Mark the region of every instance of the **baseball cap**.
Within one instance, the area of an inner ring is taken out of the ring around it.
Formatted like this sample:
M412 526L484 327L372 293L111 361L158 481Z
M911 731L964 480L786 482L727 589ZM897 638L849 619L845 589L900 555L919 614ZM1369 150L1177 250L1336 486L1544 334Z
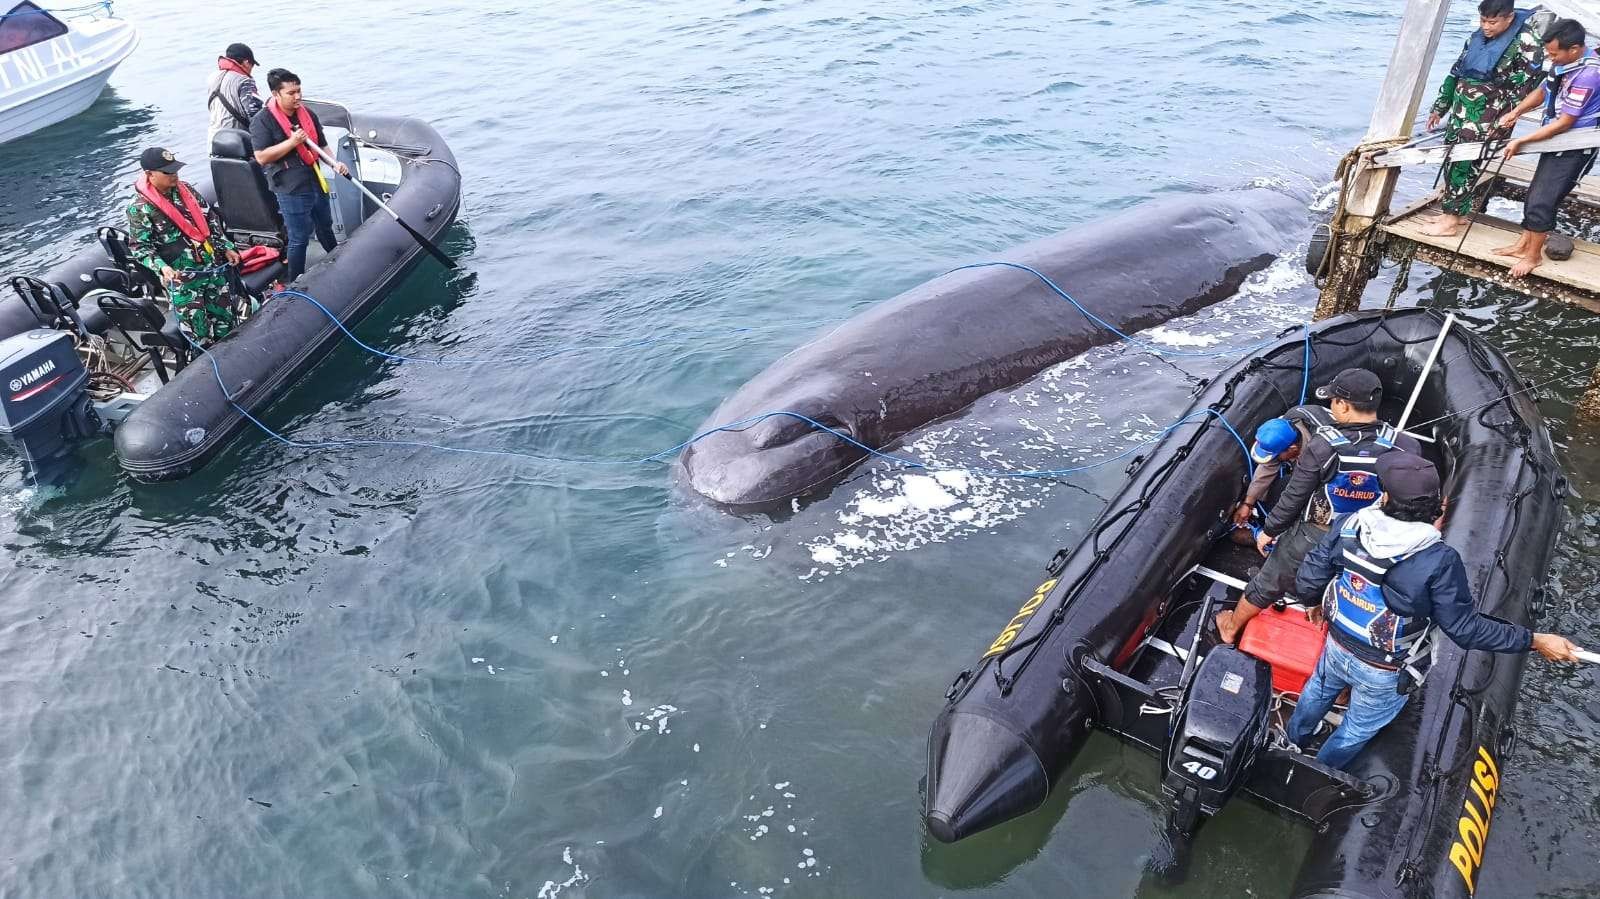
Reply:
M1441 482L1436 468L1432 462L1420 456L1401 450L1391 450L1378 457L1375 464L1376 471L1384 492L1392 499L1403 502L1413 500L1436 499L1440 496Z
M240 62L247 62L251 64L258 64L251 49L248 45L241 43L232 43L227 47L224 55L228 58Z
M1316 390L1315 395L1321 399L1339 398L1361 402L1376 403L1382 397L1382 384L1378 376L1368 370L1360 368L1347 368L1337 374L1332 381Z
M1251 459L1258 464L1270 463L1280 454L1292 446L1298 439L1298 434L1291 422L1281 417L1271 419L1259 426L1255 433L1255 440L1250 451Z
M174 174L186 164L176 159L171 151L161 147L151 147L142 152L140 158L140 167L146 171L156 171L170 174Z

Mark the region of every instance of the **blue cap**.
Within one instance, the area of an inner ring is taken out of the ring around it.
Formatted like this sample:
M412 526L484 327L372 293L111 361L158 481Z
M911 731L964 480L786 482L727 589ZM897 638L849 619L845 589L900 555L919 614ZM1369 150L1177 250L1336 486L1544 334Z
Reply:
M1283 418L1273 418L1259 426L1255 434L1255 442L1251 449L1251 457L1258 464L1270 463L1280 454L1298 442L1299 436L1292 423Z

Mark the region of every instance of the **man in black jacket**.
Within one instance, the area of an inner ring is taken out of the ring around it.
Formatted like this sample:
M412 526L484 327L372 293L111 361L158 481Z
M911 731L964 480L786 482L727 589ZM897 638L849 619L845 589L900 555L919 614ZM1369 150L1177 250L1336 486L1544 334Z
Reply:
M1215 621L1222 640L1231 644L1252 617L1293 591L1296 573L1307 552L1326 534L1332 518L1370 506L1377 501L1381 488L1373 467L1377 459L1396 448L1419 453L1421 444L1378 419L1377 411L1382 398L1382 384L1377 375L1365 369L1353 368L1341 371L1333 380L1316 391L1317 398L1329 400L1332 425L1317 426L1294 465L1293 472L1261 529L1256 548L1267 559L1251 581L1234 609L1220 613Z
M1476 609L1465 569L1458 551L1444 543L1432 523L1441 515L1440 480L1432 462L1407 452L1392 452L1379 457L1375 467L1384 487L1381 504L1338 518L1326 536L1310 551L1299 570L1295 589L1313 619L1324 618L1331 623L1323 652L1286 728L1288 739L1299 745L1309 738L1341 692L1348 687L1352 695L1342 721L1319 750L1316 759L1332 767L1344 769L1374 735L1399 714L1410 692L1424 677L1436 629L1462 648L1507 653L1535 650L1551 661L1577 661L1574 644L1562 637L1482 615Z

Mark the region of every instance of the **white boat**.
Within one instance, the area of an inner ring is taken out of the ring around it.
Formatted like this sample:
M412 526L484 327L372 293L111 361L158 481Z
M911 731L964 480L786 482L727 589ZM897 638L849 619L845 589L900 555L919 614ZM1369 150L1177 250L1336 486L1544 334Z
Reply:
M98 98L116 67L131 54L139 41L136 28L113 15L109 1L68 10L48 10L28 0L12 4L0 19L0 143L5 143L83 112ZM2 10L10 0L0 0Z

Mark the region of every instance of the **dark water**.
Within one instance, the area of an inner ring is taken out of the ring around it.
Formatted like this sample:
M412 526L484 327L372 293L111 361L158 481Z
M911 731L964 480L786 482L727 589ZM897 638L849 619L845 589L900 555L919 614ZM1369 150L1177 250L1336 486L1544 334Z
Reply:
M15 460L0 458L0 895L217 896L1284 895L1313 833L1239 802L1204 832L1192 882L1179 892L1141 884L1139 869L1162 817L1153 762L1135 751L1098 739L1043 812L957 847L927 847L918 816L925 736L946 684L1037 580L1038 566L1092 518L1121 474L1113 465L1061 485L864 470L823 500L776 520L730 518L682 500L663 466L582 466L404 450L304 453L252 435L190 481L149 488L123 481L103 443L71 494L48 498L22 488ZM236 39L304 76L308 94L428 117L451 142L466 174L467 212L448 245L465 263L453 276L425 266L360 332L396 352L518 356L554 347L590 347L543 361L467 370L395 365L342 347L268 413L270 423L298 436L412 437L463 446L603 459L634 458L678 442L730 391L815 330L786 324L844 315L965 261L1166 194L1268 182L1322 197L1335 160L1362 131L1397 22L1394 2L877 3L787 2L459 4L304 3L270 16L258 5L154 1L124 5L145 41L89 114L0 151L0 271L37 271L65 257L119 211L139 148L156 142L201 159L201 85L219 48ZM1496 814L1481 896L1583 896L1600 892L1596 673L1533 664L1518 719L1523 739ZM943 461L1090 462L1152 433L1184 407L1190 380L1222 367L1114 348L1096 351L913 438L911 450ZM1535 382L1553 378L1546 404L1578 491L1558 558L1559 597L1547 623L1600 647L1592 615L1600 509L1594 436L1565 425L1600 336L1591 315L1417 270L1403 300L1465 307ZM1314 294L1291 257L1232 299L1168 330L1168 340L1235 347L1307 316ZM643 349L601 350L645 335L664 339Z

